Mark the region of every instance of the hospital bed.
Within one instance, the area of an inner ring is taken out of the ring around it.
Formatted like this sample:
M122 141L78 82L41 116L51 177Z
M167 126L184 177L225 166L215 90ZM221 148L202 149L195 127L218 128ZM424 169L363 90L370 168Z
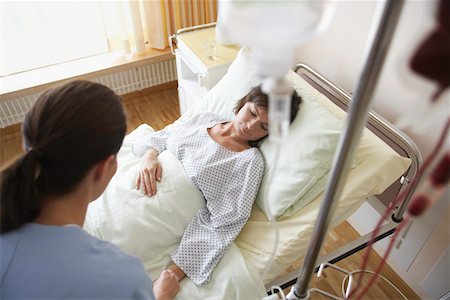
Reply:
M186 277L181 283L181 291L176 299L260 299L273 284L285 287L295 282L298 270L279 277L284 271L305 254L314 225L339 137L345 124L345 112L351 100L350 95L307 66L299 64L286 76L304 101L295 120L292 124L287 142L278 146L265 141L260 148L266 162L266 171L250 218L238 237L230 247L215 269L208 285L196 286ZM118 156L119 169L102 196L90 204L84 228L96 237L110 241L126 252L139 257L154 280L170 262L170 255L180 240L186 226L195 212L205 205L202 195L187 178L179 161L165 150L159 157L163 170L163 177L157 187L158 193L150 198L135 189L136 170L139 160L131 153L131 145L143 136L153 131L150 126L144 124L127 135ZM331 226L336 226L348 218L363 203L367 201L381 212L405 187L418 170L421 158L416 146L403 134L375 113L371 113L355 153L349 174L340 199L335 208ZM181 116L180 120L190 118L202 111L212 111L231 118L234 103L260 82L248 50L243 48L224 76L201 100L195 107ZM317 263L328 262L333 263L365 247L369 239L368 234L319 259ZM400 205L395 216L386 221L377 239L384 238L392 233L405 208ZM276 253L272 254L276 240L275 227L279 233Z

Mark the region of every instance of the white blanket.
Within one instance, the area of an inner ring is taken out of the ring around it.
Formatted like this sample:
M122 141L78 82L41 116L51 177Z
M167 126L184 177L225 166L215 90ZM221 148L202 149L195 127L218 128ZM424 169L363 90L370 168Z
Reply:
M87 231L98 238L112 242L127 253L139 257L143 262L152 279L156 279L162 270L170 264L170 254L179 242L186 226L195 212L205 205L202 195L186 176L180 163L170 152L166 151L160 154L159 159L163 169L161 182L157 184L157 194L152 197L145 196L135 188L136 171L140 160L131 153L131 146L137 139L154 131L147 125L142 125L127 136L118 155L118 170L105 191L101 197L90 204L84 226ZM246 263L238 247L233 243L216 268L209 283L198 287L188 278L183 279L181 283L181 290L176 299L260 299L265 293L264 285L257 271L251 266Z

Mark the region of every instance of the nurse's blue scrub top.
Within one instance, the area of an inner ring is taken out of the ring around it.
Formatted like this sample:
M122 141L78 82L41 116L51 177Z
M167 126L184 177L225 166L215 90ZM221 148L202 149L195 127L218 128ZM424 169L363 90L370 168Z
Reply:
M126 254L110 243L96 239L77 226L51 226L29 223L16 230L0 235L1 265L1 299L16 298L36 299L41 298L52 299L56 298L77 299L154 299L152 287L152 281L146 272L143 265L139 259Z

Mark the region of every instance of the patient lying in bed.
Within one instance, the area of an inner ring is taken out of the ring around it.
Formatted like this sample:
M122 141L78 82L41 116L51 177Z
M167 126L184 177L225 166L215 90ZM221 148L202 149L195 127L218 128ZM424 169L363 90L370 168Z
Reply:
M162 171L157 156L167 148L181 163L188 177L204 196L207 206L197 211L188 225L177 248L170 254L174 264L169 267L181 279L187 275L195 284L203 284L209 281L211 273L231 243L237 236L248 219L264 172L264 160L257 147L258 143L268 135L268 97L261 90L259 85L238 102L234 110L235 116L232 120L228 120L219 115L211 113L202 113L189 120L176 123L141 140L133 145L133 154L142 158L138 172L136 183L137 189L150 196L156 194L156 181L160 181ZM301 99L294 93L292 98L291 121L295 118Z

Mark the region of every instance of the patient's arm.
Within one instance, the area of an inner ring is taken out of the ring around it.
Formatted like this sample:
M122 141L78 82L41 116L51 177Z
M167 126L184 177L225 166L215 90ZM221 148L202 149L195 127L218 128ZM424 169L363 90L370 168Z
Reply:
M177 276L170 270L164 270L161 274L159 278L154 282L153 287L153 291L157 300L170 300L174 298L178 292L179 292L180 288Z
M161 130L148 135L139 140L132 145L132 151L134 155L138 157L142 157L151 148L155 149L158 153L162 153L167 147L167 141L171 131L167 128Z
M159 153L156 149L151 148L144 154L141 160L138 170L138 174L136 180L136 189L140 190L145 194L149 196L153 196L156 192L156 181L160 182L162 175L162 169L157 157Z

